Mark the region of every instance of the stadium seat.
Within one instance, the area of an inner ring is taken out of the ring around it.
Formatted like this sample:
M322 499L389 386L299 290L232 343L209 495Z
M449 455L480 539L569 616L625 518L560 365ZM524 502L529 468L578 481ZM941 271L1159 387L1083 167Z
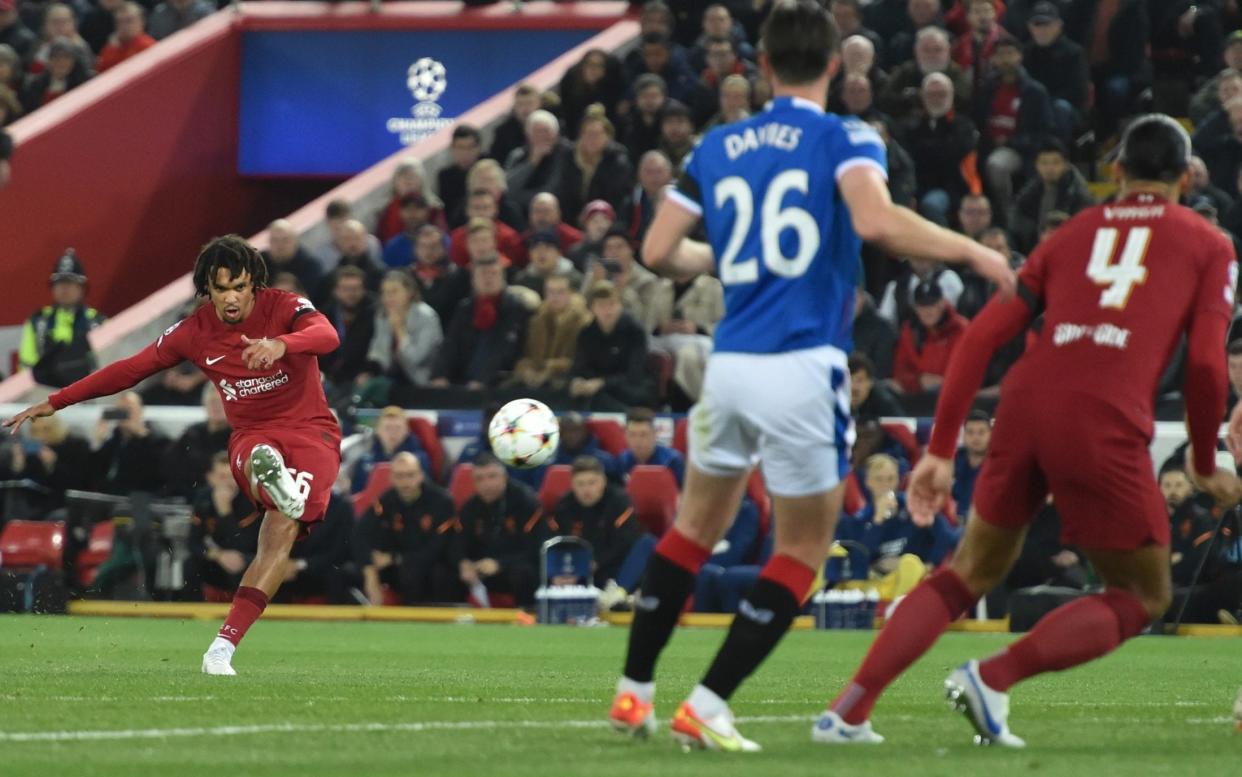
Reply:
M556 506L562 496L571 489L572 469L569 465L560 464L549 467L545 474L539 493L540 499L545 515L554 515Z
M52 569L61 569L63 559L65 522L61 521L36 521L14 520L6 524L0 538L0 563L5 568L34 568L42 565Z
M674 370L674 356L668 352L660 349L653 349L649 351L646 363L647 371L655 381L658 402L662 403L667 399L669 386Z
M449 486L449 490L452 496L455 507L459 511L466 501L475 494L473 479L473 465L468 463L458 465L453 471Z
M596 438L603 449L614 456L622 453L627 447L623 425L615 421L606 419L592 419L585 422L588 429Z
M373 468L366 485L363 490L351 496L352 504L355 518L360 518L371 505L375 503L384 492L391 486L391 462L381 462Z
M417 417L409 418L409 424L411 431L418 439L423 448L427 453L432 472L428 473L432 480L438 483L443 483L445 475L445 454L436 428L427 418Z
M672 444L674 449L681 453L684 457L688 455L688 419L684 417L675 420Z
M115 530L114 524L110 519L96 523L92 528L87 547L79 553L77 563L78 578L82 585L88 586L93 582L98 567L111 555Z
M901 445L911 466L915 466L921 457L921 448L915 434L909 427L902 423L881 423L881 428L891 437Z
M630 474L627 489L640 523L645 530L660 537L674 522L679 495L676 482L670 470L662 466L652 465L636 465Z
M766 487L760 468L756 467L752 471L747 483L747 495L756 504L759 515L759 538L766 537L770 530L771 522L771 499Z

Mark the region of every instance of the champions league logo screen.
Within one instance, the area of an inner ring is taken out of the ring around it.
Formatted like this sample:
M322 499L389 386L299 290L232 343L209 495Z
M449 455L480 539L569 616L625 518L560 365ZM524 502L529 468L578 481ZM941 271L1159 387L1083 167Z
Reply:
M443 127L452 123L452 119L441 115L443 110L438 101L447 89L447 74L445 66L439 61L429 57L423 57L409 66L406 75L406 85L416 102L411 111L411 117L394 117L387 120L386 127L389 132L398 136L401 144L407 146L415 143Z

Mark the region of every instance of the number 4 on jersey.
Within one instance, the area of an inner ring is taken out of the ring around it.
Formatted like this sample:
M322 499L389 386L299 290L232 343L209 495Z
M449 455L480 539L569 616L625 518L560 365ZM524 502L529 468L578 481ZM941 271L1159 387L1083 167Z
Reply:
M1101 293L1099 305L1105 308L1124 309L1135 286L1145 282L1148 274L1147 268L1142 265L1151 240L1151 229L1147 227L1135 227L1129 230L1119 260L1114 264L1113 259L1119 237L1119 229L1110 227L1099 229L1096 234L1087 270L1088 276L1095 284L1108 287Z

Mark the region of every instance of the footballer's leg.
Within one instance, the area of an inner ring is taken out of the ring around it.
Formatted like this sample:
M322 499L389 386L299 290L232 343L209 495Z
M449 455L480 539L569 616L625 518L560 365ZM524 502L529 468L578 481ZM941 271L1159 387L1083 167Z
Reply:
M670 638L688 598L693 591L698 571L728 529L738 509L749 473L723 476L708 475L692 463L688 468L685 487L676 522L659 540L644 573L635 605L635 615L630 631L625 667L608 717L615 730L635 736L646 736L654 730L654 670L657 659Z
M757 582L740 604L725 641L702 680L678 710L672 724L674 735L683 745L734 751L756 751L760 747L739 734L734 726L728 700L739 686L770 654L788 630L812 590L817 572L825 563L843 498L844 486L839 484L829 490L801 496L773 496L774 524L774 554L761 571Z

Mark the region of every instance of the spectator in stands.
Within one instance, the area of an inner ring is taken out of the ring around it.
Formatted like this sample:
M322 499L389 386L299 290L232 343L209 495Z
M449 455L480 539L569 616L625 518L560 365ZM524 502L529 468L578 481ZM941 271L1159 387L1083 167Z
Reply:
M414 203L418 203L422 211L420 220L415 227L425 223L434 223L442 228L446 226L443 202L429 189L426 171L421 161L413 157L404 157L394 168L391 181L391 197L379 215L376 232L380 243L386 245L399 234L412 234L411 222L416 216L408 211ZM403 266L408 263L408 254L406 262L395 264L389 262L389 266Z
M445 235L437 226L429 224L423 226L416 235L414 249L414 261L410 269L419 288L422 299L435 311L442 324L450 320L458 304L470 294L470 274L449 260L445 249Z
M881 316L898 327L913 318L913 312L911 304L913 293L919 284L926 281L934 281L939 287L943 296L949 304L956 305L964 289L964 285L960 276L954 271L934 262L919 258L911 258L903 264L896 278L887 285L881 300L878 311Z
M460 386L474 390L498 384L513 368L520 356L526 333L529 312L518 299L506 290L503 268L498 260L479 259L472 266L472 296L459 304L448 326L433 375L432 385L437 387Z
M983 134L980 155L984 163L988 185L1000 212L1007 212L1012 202L1014 177L1021 173L1037 151L1042 140L1053 132L1051 105L1047 91L1041 84L1028 76L1022 66L1022 50L1012 38L998 41L992 56L994 72L977 91L975 105L975 123ZM984 7L985 0L975 0L975 9Z
M665 105L661 119L660 139L658 147L672 163L675 167L679 167L693 149L698 140L694 133L694 124L690 109L684 104L676 100L669 100Z
M894 366L894 381L903 393L910 394L938 391L953 350L963 334L968 323L946 299L940 285L932 279L919 283L912 295L914 318L902 324Z
M80 33L92 51L98 55L109 41L116 29L115 13L125 4L127 0L97 0L81 17L79 28ZM145 9L143 9L143 18L145 26Z
M707 122L718 110L719 102L719 93L725 81L732 76L739 76L749 85L750 81L758 76L754 65L740 57L732 40L726 36L708 40L707 67L701 70L700 79L701 88L697 93L698 104L693 107L697 122L701 125Z
M964 288L955 305L958 312L968 318L972 318L980 312L996 291L996 287L988 280L964 267L961 277ZM1025 262L1025 256L1011 248L1009 236L1005 228L993 226L987 229L979 238L979 242L1009 258L1010 266L1016 270ZM996 355L999 357L1003 350Z
M29 430L28 439L11 446L12 457L10 474L0 478L29 479L52 490L50 507L59 507L67 489L87 490L90 486L90 445L85 439L71 432L58 415L36 419Z
M496 204L496 218L519 233L526 228L526 206L519 206L510 194L505 170L496 159L480 159L469 171L466 182L467 199L464 210L459 216L461 224L468 220L469 193L482 189L490 192Z
M376 421L370 447L355 463L350 473L350 492L356 494L365 489L376 466L381 463L392 462L400 453L407 453L416 458L420 466L420 473L430 471L430 459L417 436L413 434L404 410L397 405L389 405L382 409Z
M998 11L992 0L963 0L969 32L960 36L951 51L952 60L965 71L971 72L972 93L978 93L995 65L993 59L997 44L1003 40L1012 40L1007 31L997 23Z
M944 74L953 83L954 104L958 113L967 112L971 95L971 79L950 57L950 47L948 35L939 27L928 27L919 31L916 37L914 61L902 64L892 71L888 80L877 101L881 109L899 123L908 123L919 117L924 107L921 98L921 91L928 75L935 73Z
M205 374L192 362L187 360L161 372L139 392L145 405L177 406L195 405L201 403L201 392L206 380ZM177 317L179 319L187 317L192 314L199 304L198 300L192 300L182 305ZM196 470L196 475L204 471L204 466Z
M1193 2L1151 3L1151 25L1150 56L1153 67L1153 98L1157 109L1177 115L1185 115L1193 88L1204 79L1211 77L1217 71L1222 60L1223 36L1214 4L1204 4L1202 9Z
M450 146L450 163L439 170L437 177L437 190L442 200L448 228L455 228L464 223L464 208L467 191L466 178L469 171L482 157L482 135L478 128L468 124L457 124L454 129Z
M626 423L626 450L619 455L618 464L620 470L627 478L635 466L641 465L665 467L671 472L679 488L683 485L685 473L685 462L681 454L673 448L658 443L655 428L655 413L648 408L639 407L631 409L627 414Z
M669 159L661 151L653 150L645 153L641 158L638 170L637 181L620 210L629 235L634 242L640 245L655 214L656 207L663 195L665 187L673 182L673 167Z
M368 509L357 523L353 537L353 554L356 564L363 570L364 590L371 605L381 605L384 601L382 586L387 584L399 593L402 603L407 605L464 600L451 550L458 533L452 497L443 489L428 480L418 459L412 454L402 452L392 458L391 487Z
M1237 30L1228 37L1225 53L1226 67L1202 86L1191 101L1189 109L1189 117L1194 126L1200 126L1219 110L1231 99L1242 95L1242 57L1242 30Z
M488 154L491 158L504 165L512 153L526 144L526 128L528 119L533 112L541 107L542 96L540 90L528 83L522 83L516 88L512 110L496 129L493 136L493 142ZM467 185L466 192L471 189Z
M993 211L991 203L984 195L971 193L962 197L957 214L960 231L967 236L973 239L978 240L984 231L992 226L993 218Z
M418 287L410 273L404 270L389 270L381 284L380 303L375 313L373 334L367 356L367 372L373 381L381 379L389 386L386 402L405 403L412 390L428 385L444 339L439 318L431 307L421 300Z
M620 136L622 144L627 147L629 158L634 159L640 158L649 151L656 149L659 145L663 110L668 101L668 87L660 76L653 74L644 74L634 83L634 105L624 120Z
M968 416L963 426L962 443L954 458L954 478L951 492L959 515L964 517L968 515L972 502L974 486L990 445L991 429L991 419L987 412L982 410L973 410Z
M754 47L747 41L741 25L736 23L728 7L722 3L715 3L707 6L703 13L701 19L702 32L689 52L689 63L693 72L702 72L708 65L710 43L714 40L724 39L731 42L737 57L752 63L757 59Z
M874 103L872 82L865 76L858 74L848 74L844 78L839 104L830 106L830 109L839 114L855 116L870 123L875 122L885 123L892 120L877 109Z
M898 398L886 384L872 359L862 353L856 352L849 357L848 364L851 380L850 384L851 398L851 415L857 422L877 421L885 417L898 417L904 415L904 411Z
M558 392L565 388L569 371L572 365L579 333L590 322L591 317L581 296L575 292L580 284L571 274L556 272L544 279L542 289L544 301L531 318L522 357L514 367L514 381L529 389L542 389Z
M17 0L0 0L0 44L8 45L14 50L22 62L28 62L33 55L37 40L37 36L21 21L17 6Z
M872 361L874 378L882 380L891 376L893 360L897 341L897 330L894 324L880 315L872 298L860 285L855 291L854 322L854 345L855 353L865 356Z
M588 304L594 319L579 335L574 362L570 372L569 394L584 408L594 410L623 411L633 407L647 406L652 402L650 381L646 368L647 351L646 334L640 324L623 310L620 291L609 281L596 281L588 293Z
M514 276L513 285L531 289L542 298L545 294L545 283L554 276L563 276L572 284L572 288L580 288L582 281L582 274L575 269L572 262L561 254L560 239L554 230L541 230L528 237L527 243L530 260L528 265Z
M128 495L135 491L158 493L165 487L161 468L152 464L162 460L170 443L164 435L147 424L141 399L137 392L129 391L120 395L113 406L122 417L115 421L102 417L95 426L95 450L92 455L91 468L95 490L117 495Z
M582 241L583 236L580 230L563 221L560 201L556 195L549 192L541 192L532 198L529 209L528 229L522 236L524 247L528 247L530 238L538 232L551 231L556 235L558 248L562 255ZM516 259L519 266L525 266L529 261L527 252L523 251Z
M108 40L107 44L100 50L96 65L97 71L101 73L118 64L155 45L156 40L145 32L145 10L136 2L125 2L119 6L115 12L115 33Z
M376 237L358 220L346 217L337 228L331 248L331 261L329 265L333 270L352 265L365 273L367 289L377 291L383 265L382 249ZM321 303L328 295L330 288L327 282L321 282L320 291L315 295L317 303Z
M29 80L22 92L21 102L25 113L29 113L61 96L85 82L90 77L90 73L83 59L83 49L77 44L67 39L56 38L48 45L47 67Z
M326 357L321 357L320 366L330 383L339 387L352 387L358 376L366 370L367 355L374 331L374 305L365 285L365 273L357 267L343 267L334 274L331 300L321 309L325 316L332 322L338 333L340 341L338 348Z
M597 262L602 258L604 238L616 221L616 212L612 206L603 200L595 200L586 205L579 217L579 222L583 228L583 240L568 252L567 257L579 271L585 270L592 262Z
M668 352L674 357L673 382L670 392L674 398L674 410L685 410L700 398L707 360L713 349L712 336L716 326L724 314L723 286L715 276L703 274L686 280L671 281L655 287L657 292L650 301L649 314L654 327L650 332L652 346Z
M633 171L625 149L615 141L615 127L605 114L602 105L591 105L582 119L580 133L572 155L563 167L558 189L560 202L569 213L576 214L591 200L604 200L616 208L620 208L633 178Z
M642 5L642 11L639 17L639 37L640 41L649 34L658 34L666 37L672 42L676 24L676 19L669 5L659 0L650 0ZM638 46L633 48L627 55L624 62L627 80L631 84L642 71L644 57L642 49ZM684 63L689 63L688 52L678 43L673 41L672 46L672 57Z
M919 212L927 218L943 226L948 226L948 216L954 204L978 184L973 162L979 132L969 118L954 111L953 81L943 73L931 73L925 77L920 95L924 111L921 119L908 128L904 136L904 144L911 157L916 177L916 191Z
M73 9L68 4L56 2L48 4L44 12L42 33L40 45L35 49L33 58L29 64L29 70L32 77L46 71L51 53L51 43L58 39L71 43L88 74L93 70L94 55L88 44L79 34L77 28L77 18Z
M620 61L602 49L592 49L584 54L583 58L566 72L561 81L558 91L561 101L561 113L564 118L564 130L567 137L578 138L580 125L589 105L602 104L609 119L617 117L616 107L624 96L626 86Z
M280 592L281 598L322 597L330 604L340 605L356 603L349 593L349 581L358 575L350 563L351 555L350 539L355 527L354 513L349 498L334 492L330 497L323 519L303 540L295 543L286 562Z
M518 607L532 607L538 578L538 550L548 533L538 498L530 488L509 478L506 470L492 453L482 453L474 461L473 476L475 493L461 508L455 551L460 579L469 589L472 597L480 606L489 607L492 593L510 594Z
M1050 137L1043 142L1035 159L1036 176L1031 179L1016 196L1010 219L1010 230L1020 251L1029 252L1036 244L1038 227L1047 213L1054 210L1063 211L1072 215L1085 208L1095 204L1086 181L1076 167L1070 164L1065 147L1059 140Z
M1039 242L1043 242L1046 239L1071 217L1063 211L1051 211L1045 215L1044 221L1041 224L1040 229Z
M509 194L515 205L523 212L528 211L531 199L538 193L546 191L559 191L566 168L573 163L574 147L562 137L559 120L550 112L541 108L530 115L527 121L527 141L525 145L511 153L505 164L506 178Z
M659 75L665 83L668 97L687 105L696 104L703 89L695 75L690 69L684 58L674 56L673 42L668 35L653 32L642 35L639 50L641 58L639 68L629 76L629 81L636 84L639 77L645 74Z
M914 59L916 44L919 34L926 29L937 29L943 31L943 20L939 0L890 0L894 6L900 4L903 8L905 18L901 22L901 30L890 36L880 36L887 39L883 59L891 69ZM880 0L868 6L868 10L878 5L882 5L885 0ZM945 57L948 57L948 38L945 34ZM868 22L874 26L875 22Z
M903 206L913 209L917 208L916 194L917 190L916 173L913 160L898 140L894 138L890 130L890 121L876 112L871 112L873 116L868 122L885 144L888 170L888 184L891 200Z
M206 476L208 489L194 502L189 545L191 563L187 564L187 595L201 597L203 583L228 592L238 588L242 575L257 551L260 521L246 521L254 509L248 498L240 493L232 474L227 451L214 456Z
M839 113L852 113L860 116L862 112L854 109L842 110L848 107L843 94L846 83L853 75L866 82L868 95L867 108L871 107L870 94L881 92L887 83L887 75L876 65L876 50L871 41L860 35L854 35L845 39L842 45L842 54L841 67L830 83L829 102L829 109ZM860 98L856 95L851 99L856 104Z
M593 584L605 589L611 584L627 591L636 589L646 561L655 543L654 537L643 543L639 551L639 542L644 533L625 490L609 483L603 465L592 456L580 456L572 462L571 487L556 504L554 517L551 521L553 531L565 535L579 537L590 543L593 554Z
M730 75L723 80L719 89L718 110L707 122L704 126L704 132L717 126L743 120L751 115L750 104L752 91L751 82L746 77L739 75Z
M492 193L484 188L472 190L467 201L467 223L453 231L450 236L449 258L459 267L468 267L474 255L481 252L498 253L512 264L525 256L520 235L517 230L498 218L497 202ZM484 227L490 226L490 249L485 238L477 236L484 229L476 222L483 222ZM471 252L470 239L471 234L476 235L475 251Z
M205 0L167 0L156 6L150 17L148 24L148 33L157 40L161 40L208 16L216 10L213 4Z
M349 201L342 198L330 200L325 209L325 219L326 235L318 239L308 247L308 251L321 265L325 271L331 271L335 269L340 254L336 244L340 237L345 222L351 218L352 212L352 206Z
M206 384L201 387L201 402L205 415L205 420L189 425L173 444L165 461L165 476L169 492L179 496L190 497L203 487L203 475L210 470L212 459L221 452L227 453L231 430L218 389L214 385Z
M0 89L6 90L10 93L15 93L15 89L20 88L24 75L24 70L21 59L15 50L7 44L0 44Z
M858 0L834 0L831 10L839 31L841 41L856 36L860 36L868 40L872 45L872 50L878 54L883 54L883 40L873 31L865 27L863 22L862 3Z
M1227 213L1234 204L1234 199L1217 187L1212 182L1206 165L1200 157L1192 155L1188 167L1190 174L1189 185L1183 193L1182 203L1192 205L1199 200L1204 200L1212 205L1220 215Z
M584 292L589 291L589 287L599 281L609 281L620 294L624 309L646 333L654 330L656 326L654 301L662 289L671 285L671 281L657 276L638 262L634 255L633 244L624 228L615 225L604 238L602 259L588 266L585 276Z
M293 273L304 290L317 290L323 283L323 274L320 264L301 246L298 233L292 223L284 219L277 219L268 226L269 248L262 253L271 274L286 272Z
M423 226L434 225L431 217L432 209L422 194L412 192L404 195L399 202L399 217L401 224L401 230L386 242L383 252L383 262L389 268L407 268L413 260L415 238Z
M1211 183L1232 197L1238 197L1237 178L1242 169L1242 97L1235 97L1222 108L1226 124L1223 128L1220 122L1208 121L1194 133L1193 144L1196 151L1203 160L1211 174Z
M559 418L560 443L553 464L572 465L579 457L588 456L599 461L610 478L618 483L622 480L618 459L602 447L598 439L590 429L581 414L571 411L562 414Z
M1045 0L1035 4L1028 22L1031 39L1025 46L1024 60L1028 74L1045 87L1051 100L1056 134L1063 139L1069 140L1085 114L1089 93L1090 75L1086 54L1082 47L1065 35L1059 10L1056 4Z
M22 368L31 370L34 381L47 386L62 387L82 378L95 369L96 359L87 335L105 321L105 316L84 303L87 285L86 271L71 247L58 260L49 278L53 303L34 312L23 325L19 350L19 361Z

